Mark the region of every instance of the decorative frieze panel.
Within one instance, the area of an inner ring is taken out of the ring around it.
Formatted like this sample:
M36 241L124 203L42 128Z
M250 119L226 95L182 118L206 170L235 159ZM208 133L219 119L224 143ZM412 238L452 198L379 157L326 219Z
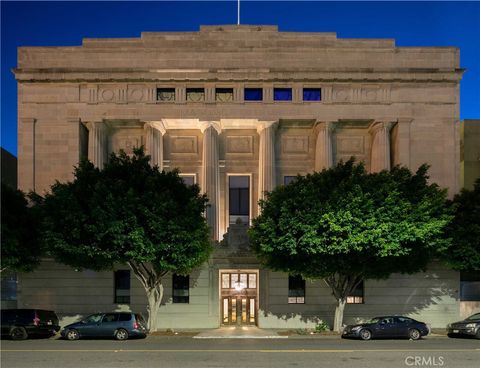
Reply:
M118 152L122 150L129 155L133 154L134 149L144 145L145 141L142 129L119 129L112 134L111 138L112 152Z
M390 86L361 86L357 87L335 86L332 89L331 102L336 103L390 103ZM325 98L323 101L330 102L330 98Z
M345 154L350 155L365 155L365 140L363 136L337 136L336 144L337 148L337 153L341 155Z
M226 136L226 154L253 154L253 136Z
M282 136L282 153L287 154L304 154L308 153L309 145L308 136L299 136L301 135L296 136L290 135L292 136Z
M155 103L157 98L156 93L156 87L151 85L136 84L126 85L115 85L84 85L80 86L80 101L88 103L116 103L120 104L125 103Z
M171 154L198 154L198 141L196 136L171 136L170 138Z

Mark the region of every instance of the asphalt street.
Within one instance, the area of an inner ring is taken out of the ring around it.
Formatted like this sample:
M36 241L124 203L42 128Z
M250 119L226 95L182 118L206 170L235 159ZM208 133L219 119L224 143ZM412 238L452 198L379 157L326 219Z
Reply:
M466 339L449 339L445 337L428 337L419 341L401 340L375 340L369 341L343 340L337 337L302 337L283 339L194 339L190 337L163 337L151 336L145 339L118 342L111 340L91 340L69 341L53 339L41 339L21 341L1 340L1 368L63 368L67 367L90 368L126 367L131 368L176 367L276 367L353 367L358 368L433 367L480 368L480 340Z

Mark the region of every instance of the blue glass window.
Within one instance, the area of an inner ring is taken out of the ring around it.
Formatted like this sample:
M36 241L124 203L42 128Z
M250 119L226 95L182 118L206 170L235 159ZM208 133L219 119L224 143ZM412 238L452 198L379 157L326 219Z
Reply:
M292 99L292 89L290 88L274 88L274 100L277 101L291 101Z
M304 88L303 91L303 101L320 101L321 99L321 89L319 88Z
M263 99L263 89L261 88L245 88L244 93L244 100L247 101L262 101Z

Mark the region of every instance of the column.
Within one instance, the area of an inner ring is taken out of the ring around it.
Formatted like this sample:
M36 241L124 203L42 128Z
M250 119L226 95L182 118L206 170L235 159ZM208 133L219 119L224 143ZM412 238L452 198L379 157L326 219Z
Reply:
M275 181L276 174L275 163L275 130L278 122L263 122L256 128L260 138L259 151L259 168L258 191L258 199L263 199L265 191L270 191L274 189L276 184Z
M146 154L150 156L150 165L158 167L161 172L163 169L163 137L166 132L164 125L161 121L157 122L151 122L145 123L144 127L146 134Z
M214 122L204 122L206 123L201 123L200 128L203 134L202 167L201 190L206 193L209 200L209 205L207 208L206 215L207 223L210 227L212 236L214 240L219 240L219 195L220 188L219 185L219 135L221 130L218 124Z
M90 122L86 124L89 131L88 155L88 159L96 166L100 169L103 169L105 163L108 159L108 131L105 123L101 122Z
M390 139L390 131L394 123L388 122L376 122L370 130L372 137L371 160L371 172L378 172L384 170L390 170L391 166Z
M315 171L318 172L332 167L334 162L333 147L333 142L334 122L322 122L316 125L318 132L315 153Z
M397 121L396 150L398 151L394 155L394 165L401 165L410 168L410 127L413 119L407 118L399 118Z

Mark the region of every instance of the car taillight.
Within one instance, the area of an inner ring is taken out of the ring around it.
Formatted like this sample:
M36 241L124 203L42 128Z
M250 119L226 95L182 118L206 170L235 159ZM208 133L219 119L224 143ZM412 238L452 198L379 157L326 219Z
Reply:
M139 324L135 321L133 325L134 330L135 329L138 329L139 328Z
M35 326L39 326L40 322L40 318L39 320L37 313L35 311L35 318L33 319L33 323Z

